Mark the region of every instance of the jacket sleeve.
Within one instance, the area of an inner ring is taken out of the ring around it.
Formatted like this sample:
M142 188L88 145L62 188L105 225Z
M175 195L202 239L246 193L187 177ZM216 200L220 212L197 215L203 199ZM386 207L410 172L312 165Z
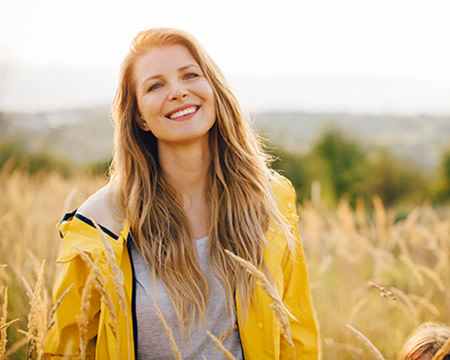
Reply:
M95 349L101 302L100 295L94 286L85 304L82 304L82 296L90 270L89 266L81 257L73 245L84 236L76 231L64 229L61 233L64 243L63 249L56 262L62 263L62 268L56 279L54 286L52 295L54 304L59 304L54 315L53 322L47 334L44 345L44 352L47 358L56 359L68 358L69 359L80 359L80 333L77 321L80 320L85 327L87 338L87 348L86 359L94 359ZM82 305L85 318L80 318ZM69 224L63 224L60 229L69 227ZM89 241L86 238L81 241Z
M295 241L295 248L293 253L287 247L283 261L283 275L284 285L283 300L290 313L294 316L296 320L290 318L290 323L292 338L296 355L296 359L318 359L318 330L315 313L313 305L305 256L303 247L298 227L298 218L295 204L296 200L295 191L291 184L288 180L283 178L287 190L286 195L281 201L285 202L283 207L287 209L285 215L291 226L291 230ZM287 359L294 359L292 348L287 342L283 336L281 336L280 343L280 358L284 360Z

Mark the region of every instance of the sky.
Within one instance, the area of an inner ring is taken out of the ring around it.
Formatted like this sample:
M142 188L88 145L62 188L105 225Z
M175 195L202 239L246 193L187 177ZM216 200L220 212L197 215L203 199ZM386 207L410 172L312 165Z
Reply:
M227 75L239 98L251 110L284 110L425 113L450 114L450 20L450 0L271 0L230 0L224 1L202 0L129 0L125 1L105 0L0 0L0 108L31 111L47 108L93 105L110 102L115 91L118 69L132 39L138 31L156 26L178 27L191 32L203 45Z

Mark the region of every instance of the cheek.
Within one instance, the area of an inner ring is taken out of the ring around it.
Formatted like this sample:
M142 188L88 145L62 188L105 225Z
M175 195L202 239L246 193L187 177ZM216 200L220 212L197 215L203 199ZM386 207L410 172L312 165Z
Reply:
M215 104L215 97L214 92L211 86L208 83L208 86L206 86L205 91L208 95L213 104Z
M145 116L153 115L159 113L161 110L162 104L162 100L157 96L148 96L138 103L139 110L142 115Z
M205 100L207 100L215 102L213 89L207 79L201 79L204 81L199 81L195 83L193 88L191 89Z

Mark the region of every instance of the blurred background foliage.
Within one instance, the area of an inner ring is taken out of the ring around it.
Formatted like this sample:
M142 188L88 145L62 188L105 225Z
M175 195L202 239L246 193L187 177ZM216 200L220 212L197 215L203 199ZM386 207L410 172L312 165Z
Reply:
M362 198L368 206L375 195L379 196L387 208L407 211L415 206L426 202L436 205L442 205L448 203L450 199L450 150L444 151L441 156L441 164L437 169L425 171L416 165L410 164L395 157L385 148L372 145L364 146L356 140L348 137L337 129L329 129L320 136L308 153L302 154L285 150L281 147L269 147L270 151L275 158L272 168L279 170L291 180L297 190L298 201L302 202L312 198L312 183L317 182L320 186L320 199L327 207L335 207L341 199L345 197L354 208L358 199Z
M306 152L287 150L273 143L267 145L268 151L275 159L271 165L273 169L281 172L291 180L297 191L298 201L302 203L315 196L311 193L315 183L320 199L321 205L332 208L343 198L349 201L350 205L354 207L358 199L363 199L367 205L371 205L373 196L378 195L387 208L395 208L400 216L402 211L407 212L414 206L427 202L433 205L448 205L450 201L450 147L441 153L439 166L435 169L424 169L395 157L387 148L361 142L332 127L323 131L313 144L310 150ZM0 168L20 169L31 174L46 172L57 172L66 177L83 171L104 176L109 165L109 160L88 163L74 163L69 158L51 151L50 147L43 146L39 151L27 151L26 138L19 137L4 139L0 137Z

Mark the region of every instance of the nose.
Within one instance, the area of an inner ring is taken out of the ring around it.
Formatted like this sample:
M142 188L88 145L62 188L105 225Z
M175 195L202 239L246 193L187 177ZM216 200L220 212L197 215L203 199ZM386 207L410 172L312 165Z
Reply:
M183 86L181 85L183 84L176 83L171 87L171 91L169 97L169 99L173 101L176 100L187 97L189 94L188 90Z

